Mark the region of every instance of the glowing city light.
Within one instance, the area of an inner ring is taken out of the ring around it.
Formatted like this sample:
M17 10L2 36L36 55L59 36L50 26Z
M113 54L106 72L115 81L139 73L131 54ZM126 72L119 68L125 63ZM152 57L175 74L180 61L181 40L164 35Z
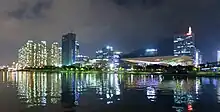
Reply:
M157 49L146 49L146 52L157 52Z
M112 51L113 49L113 47L112 47L108 45L109 46L106 46L107 49Z
M196 53L195 66L197 67L199 64L199 51L197 49Z
M189 104L187 107L188 107L188 111L192 111L193 110L192 105Z
M111 70L114 68L114 64L112 63L109 65Z
M192 35L192 28L190 26L188 32L186 35Z
M220 62L220 50L218 51L217 52L217 61Z

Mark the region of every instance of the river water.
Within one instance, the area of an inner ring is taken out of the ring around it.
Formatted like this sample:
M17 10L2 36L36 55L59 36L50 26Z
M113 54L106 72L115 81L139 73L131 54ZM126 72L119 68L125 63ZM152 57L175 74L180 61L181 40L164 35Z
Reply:
M220 112L220 78L208 78L204 77L177 79L173 77L167 77L160 75L157 76L151 75L123 74L95 74L73 73L64 73L22 72L0 72L0 112L192 112Z

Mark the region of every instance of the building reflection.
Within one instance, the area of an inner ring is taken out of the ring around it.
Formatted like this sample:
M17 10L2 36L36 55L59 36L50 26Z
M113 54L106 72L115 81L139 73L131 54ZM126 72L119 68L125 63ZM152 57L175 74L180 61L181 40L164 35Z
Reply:
M6 72L1 75L1 79L0 82L6 83L10 86L14 86L13 85L17 87L17 93L18 97L22 103L26 104L28 107L37 106L45 106L48 104L55 104L61 102L64 108L71 108L79 104L80 99L80 95L90 89L94 89L100 100L105 102L106 104L110 104L112 103L120 100L121 91L120 88L120 84L121 76L117 74L102 74L98 75L94 74L87 74L59 73L52 73L30 72L9 72L11 73Z
M142 88L147 86L151 86L156 87L162 82L162 76L160 75L161 76L147 75L134 75L130 74L132 75L127 76L127 79L123 79L127 81L126 84L128 88Z
M123 74L95 74L73 73L52 73L30 72L3 72L0 76L0 83L5 83L9 86L15 86L17 89L17 95L21 102L25 104L29 107L38 106L46 106L50 104L54 104L61 103L64 108L73 108L76 106L81 104L81 100L84 95L89 92L97 98L99 102L106 104L118 103L122 100L122 95L130 95L124 92L129 92L130 89L141 91L145 95L145 99L152 103L164 105L165 104L174 109L178 112L182 112L186 110L189 105L193 108L194 104L197 100L202 100L209 95L204 92L214 91L215 88L217 102L220 102L220 84L218 80L214 78L201 78L178 80L164 80L163 76L143 75Z
M143 89L148 100L153 101L151 102L155 102L157 97L156 93L156 89L157 90L160 83L162 82L163 78L161 75L157 76L151 75L132 75L132 74L128 76L127 79L123 79L126 81L126 87L130 89L135 89L140 88L138 89Z
M100 82L98 87L96 88L96 92L98 95L100 100L104 101L108 104L110 104L120 100L121 91L120 88L120 76L117 74L108 74L106 75L102 75L102 77L100 77L98 82Z

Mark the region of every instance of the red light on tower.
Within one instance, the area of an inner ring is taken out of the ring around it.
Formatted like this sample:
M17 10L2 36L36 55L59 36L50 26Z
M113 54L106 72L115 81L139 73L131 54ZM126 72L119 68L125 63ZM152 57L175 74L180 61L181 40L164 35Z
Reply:
M187 108L188 106L188 112L191 112L193 109L191 104L188 104Z

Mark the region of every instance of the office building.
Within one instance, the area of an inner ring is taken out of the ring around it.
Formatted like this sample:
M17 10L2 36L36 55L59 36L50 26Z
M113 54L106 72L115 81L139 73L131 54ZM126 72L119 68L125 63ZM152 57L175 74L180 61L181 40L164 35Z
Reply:
M76 51L75 46L76 38L76 34L74 33L69 33L62 36L62 64L67 66L70 65L74 64L75 62Z
M179 35L175 35L174 38L174 56L189 56L193 58L194 62L195 62L196 47L195 46L195 37L193 32L192 31L191 27L189 27L189 29L188 33Z

